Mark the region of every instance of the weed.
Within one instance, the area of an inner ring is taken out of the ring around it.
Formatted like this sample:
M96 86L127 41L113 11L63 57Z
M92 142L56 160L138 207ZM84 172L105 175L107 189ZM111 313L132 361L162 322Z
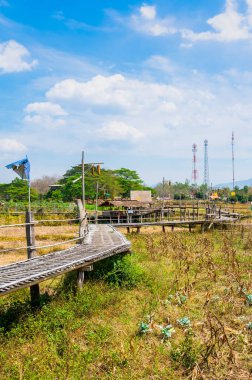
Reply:
M185 337L181 343L172 348L170 355L171 359L174 361L175 365L181 365L184 369L189 370L193 369L199 361L200 357L201 346L198 343L194 338L194 335L191 330L188 330L185 335Z

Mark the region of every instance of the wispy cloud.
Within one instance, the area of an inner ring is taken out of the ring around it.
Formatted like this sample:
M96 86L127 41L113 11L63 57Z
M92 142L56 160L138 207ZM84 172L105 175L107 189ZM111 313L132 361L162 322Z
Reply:
M26 47L13 40L11 40L0 44L0 72L5 73L11 73L16 72L29 71L33 69L37 65L38 61L36 60L30 60L30 53Z
M78 20L73 18L69 18L64 15L63 11L56 11L52 16L53 19L57 20L62 23L68 28L74 30L92 31L96 32L98 31L109 32L115 29L110 26L97 26L91 25L83 21Z
M170 16L164 17L159 17L158 14L157 9L155 5L149 5L143 4L133 13L128 17L124 17L120 15L116 12L112 10L107 10L106 12L116 23L120 24L125 25L129 28L134 30L139 33L151 36L156 37L166 36L175 34L178 31L176 25L175 18Z
M15 139L7 138L0 138L0 152L4 154L7 153L24 153L27 149L25 145Z
M113 141L131 141L136 142L141 138L145 135L144 134L136 128L132 127L121 121L115 120L113 120L105 124L100 128L98 128L97 133L98 136L104 139L105 139Z

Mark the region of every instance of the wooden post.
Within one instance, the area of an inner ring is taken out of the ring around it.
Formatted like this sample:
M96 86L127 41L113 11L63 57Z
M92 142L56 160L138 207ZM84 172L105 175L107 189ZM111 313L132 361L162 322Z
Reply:
M81 269L79 269L77 273L77 287L80 291L83 287L83 285L85 277L85 271Z
M30 259L36 256L37 256L37 254L36 249L30 247L36 246L35 245L35 236L34 221L32 213L29 209L26 212L26 224L27 222L26 229L27 253L28 259ZM31 306L35 307L39 306L40 299L40 295L39 284L35 284L35 285L30 286Z
M84 210L85 213L85 173L84 156L84 151L82 151L82 165L81 163L82 169L82 203Z
M140 233L140 228L142 227L137 227L137 233Z
M162 232L165 233L165 225L162 225Z
M93 265L89 265L79 269L77 275L77 287L80 291L83 287L83 285L85 278L85 272L89 272L93 270Z
M26 211L26 220L27 226L26 224L26 229L27 249L27 253L28 259L32 258L36 256L37 256L36 249L29 247L35 246L35 236L34 221L33 217L32 212L28 211Z
M130 233L130 227L127 227L127 233Z
M83 243L87 228L87 221L85 217L86 215L82 202L80 199L77 199L76 202L78 209L78 216L80 220L79 225L79 237L81 238L83 238L79 240L79 244L81 244Z
M175 225L171 225L171 231L174 231Z
M87 229L87 221L85 217L86 215L85 210L83 206L82 201L79 199L76 200L76 201L78 209L78 214L80 219L79 228L79 236L81 239L79 240L79 244L82 244L84 240ZM82 289L85 275L84 272L84 271L81 267L77 272L77 287L80 291Z
M96 209L95 220L95 224L98 224L98 198L99 188L99 184L97 180L96 187Z

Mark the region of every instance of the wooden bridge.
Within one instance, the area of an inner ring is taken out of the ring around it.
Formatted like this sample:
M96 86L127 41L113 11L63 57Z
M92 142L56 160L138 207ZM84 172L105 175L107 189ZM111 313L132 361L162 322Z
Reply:
M84 278L85 271L92 270L92 265L96 262L119 253L128 252L131 246L130 242L117 230L112 225L104 224L87 224L87 217L83 210L82 203L78 201L80 226L79 231L79 238L69 240L69 241L79 240L78 244L70 248L43 255L37 256L36 249L43 248L46 246L36 246L35 239L34 224L39 222L34 222L29 211L27 214L26 223L11 226L19 226L23 225L26 227L27 247L15 249L22 249L26 248L28 253L28 260L15 263L0 267L0 295L7 294L29 286L30 288L32 304L37 305L39 302L39 283L62 274L75 270L78 270L77 283L81 289ZM202 231L213 224L236 221L238 215L224 215L219 213L219 217L205 219L191 220L166 220L155 222L116 223L115 226L120 227L126 227L129 233L131 228L136 228L139 233L140 228L146 226L162 226L163 232L165 232L165 227L169 225L173 231L176 226L188 226L190 231L193 226L200 225ZM1 228L8 226L0 226ZM0 250L3 252L7 250Z
M62 251L55 252L48 254L34 257L24 261L0 267L0 295L10 293L22 288L31 286L40 282L76 269L82 269L80 273L86 269L89 269L92 264L96 262L116 254L129 251L130 249L130 243L120 232L116 231L113 227L105 225L93 225L89 227L89 231L83 243Z

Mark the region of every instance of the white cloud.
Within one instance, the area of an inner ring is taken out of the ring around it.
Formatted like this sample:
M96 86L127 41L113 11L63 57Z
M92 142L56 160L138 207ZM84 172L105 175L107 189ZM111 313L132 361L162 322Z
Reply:
M170 100L180 98L181 94L179 89L173 86L154 83L148 83L135 79L129 79L120 74L115 74L117 75L107 76L107 77L99 75L86 82L79 82L72 79L68 79L60 82L55 85L48 91L46 95L49 99L53 99L59 101L69 101L81 104L88 104L90 107L101 106L111 107L107 112L112 112L111 108L117 108L125 110L131 114L139 114L147 107L153 107L157 108L160 103L166 102L170 102Z
M150 152L152 162L158 167L160 177L166 174L161 172L165 169L171 178L190 178L191 168L191 146L194 142L198 145L199 169L200 161L203 156L203 142L206 137L209 141L209 157L220 161L220 166L211 169L221 173L221 160L230 158L230 142L232 129L237 137L236 154L252 160L250 145L252 137L250 122L252 118L251 88L252 84L252 73L242 73L236 70L231 70L216 76L205 75L199 71L177 71L173 74L171 86L164 77L161 64L162 82L142 80L118 74L114 76L95 76L86 81L75 81L68 79L55 84L47 93L52 102L68 112L67 118L50 114L31 112L26 115L20 139L38 150L63 154L80 151L83 147L100 157L110 166L123 165L123 159L134 167L134 163L140 168L147 165L148 152ZM245 168L239 168L240 173L245 173ZM146 168L146 177L152 176Z
M47 129L51 129L61 127L65 125L66 123L64 119L57 118L51 117L53 116L42 114L43 115L36 114L38 115L26 115L23 120L24 120L25 124L30 125L35 127L36 126L40 128Z
M198 33L196 33L190 30L181 30L182 37L189 40L193 42L197 41L212 40L226 42L238 41L243 40L248 40L252 39L252 0L246 0L247 8L247 12L243 13L239 13L238 9L238 5L236 0L226 0L225 11L207 20L208 25L212 28L212 30Z
M122 106L126 106L127 101L125 91L123 94L121 90L124 85L124 78L121 74L117 74L107 77L99 75L94 77L88 82L79 82L73 79L67 79L58 83L54 86L47 92L46 96L50 99L73 100L83 102L90 102L97 105L106 105L113 104Z
M156 7L154 6L150 6L145 4L140 7L140 13L144 19L145 18L149 20L152 20L156 18Z
M42 128L51 129L61 127L65 125L65 120L61 116L66 116L69 114L58 104L47 102L36 102L28 104L23 111L27 114L24 118L24 123L31 126L35 127L36 126Z
M27 61L30 55L29 51L22 45L15 41L11 40L0 44L0 72L5 73L28 71L32 70L37 63L37 60Z
M128 22L130 27L138 32L156 37L159 36L165 36L177 33L177 28L175 27L174 20L168 17L164 18L160 18L157 16L156 7L154 6L149 6L144 4L138 9L137 13L132 14Z
M44 114L58 116L63 116L67 115L67 112L58 104L53 103L49 102L33 102L35 103L31 103L26 106L24 111L27 113L31 113Z
M126 124L125 122L113 120L97 130L97 133L101 138L109 140L125 140L136 141L142 137L144 136L144 134L135 128Z
M224 11L207 20L206 22L210 28L209 30L197 33L192 30L180 27L179 22L170 16L158 17L156 6L152 6L144 4L134 13L130 17L127 21L128 26L132 29L138 32L155 37L169 36L178 33L180 33L183 39L191 42L212 40L213 41L230 42L235 41L248 40L252 40L252 0L225 0L225 7ZM242 12L240 11L238 5L242 3L246 6L246 10ZM180 45L183 47L189 47L193 46L189 43Z
M4 138L0 138L0 152L3 153L14 153L12 154L19 153L24 153L27 149L25 145L24 145L20 142L14 139Z
M160 55L154 55L150 57L145 63L148 67L155 69L162 72L170 74L175 72L177 69L177 68L173 62L168 58Z

